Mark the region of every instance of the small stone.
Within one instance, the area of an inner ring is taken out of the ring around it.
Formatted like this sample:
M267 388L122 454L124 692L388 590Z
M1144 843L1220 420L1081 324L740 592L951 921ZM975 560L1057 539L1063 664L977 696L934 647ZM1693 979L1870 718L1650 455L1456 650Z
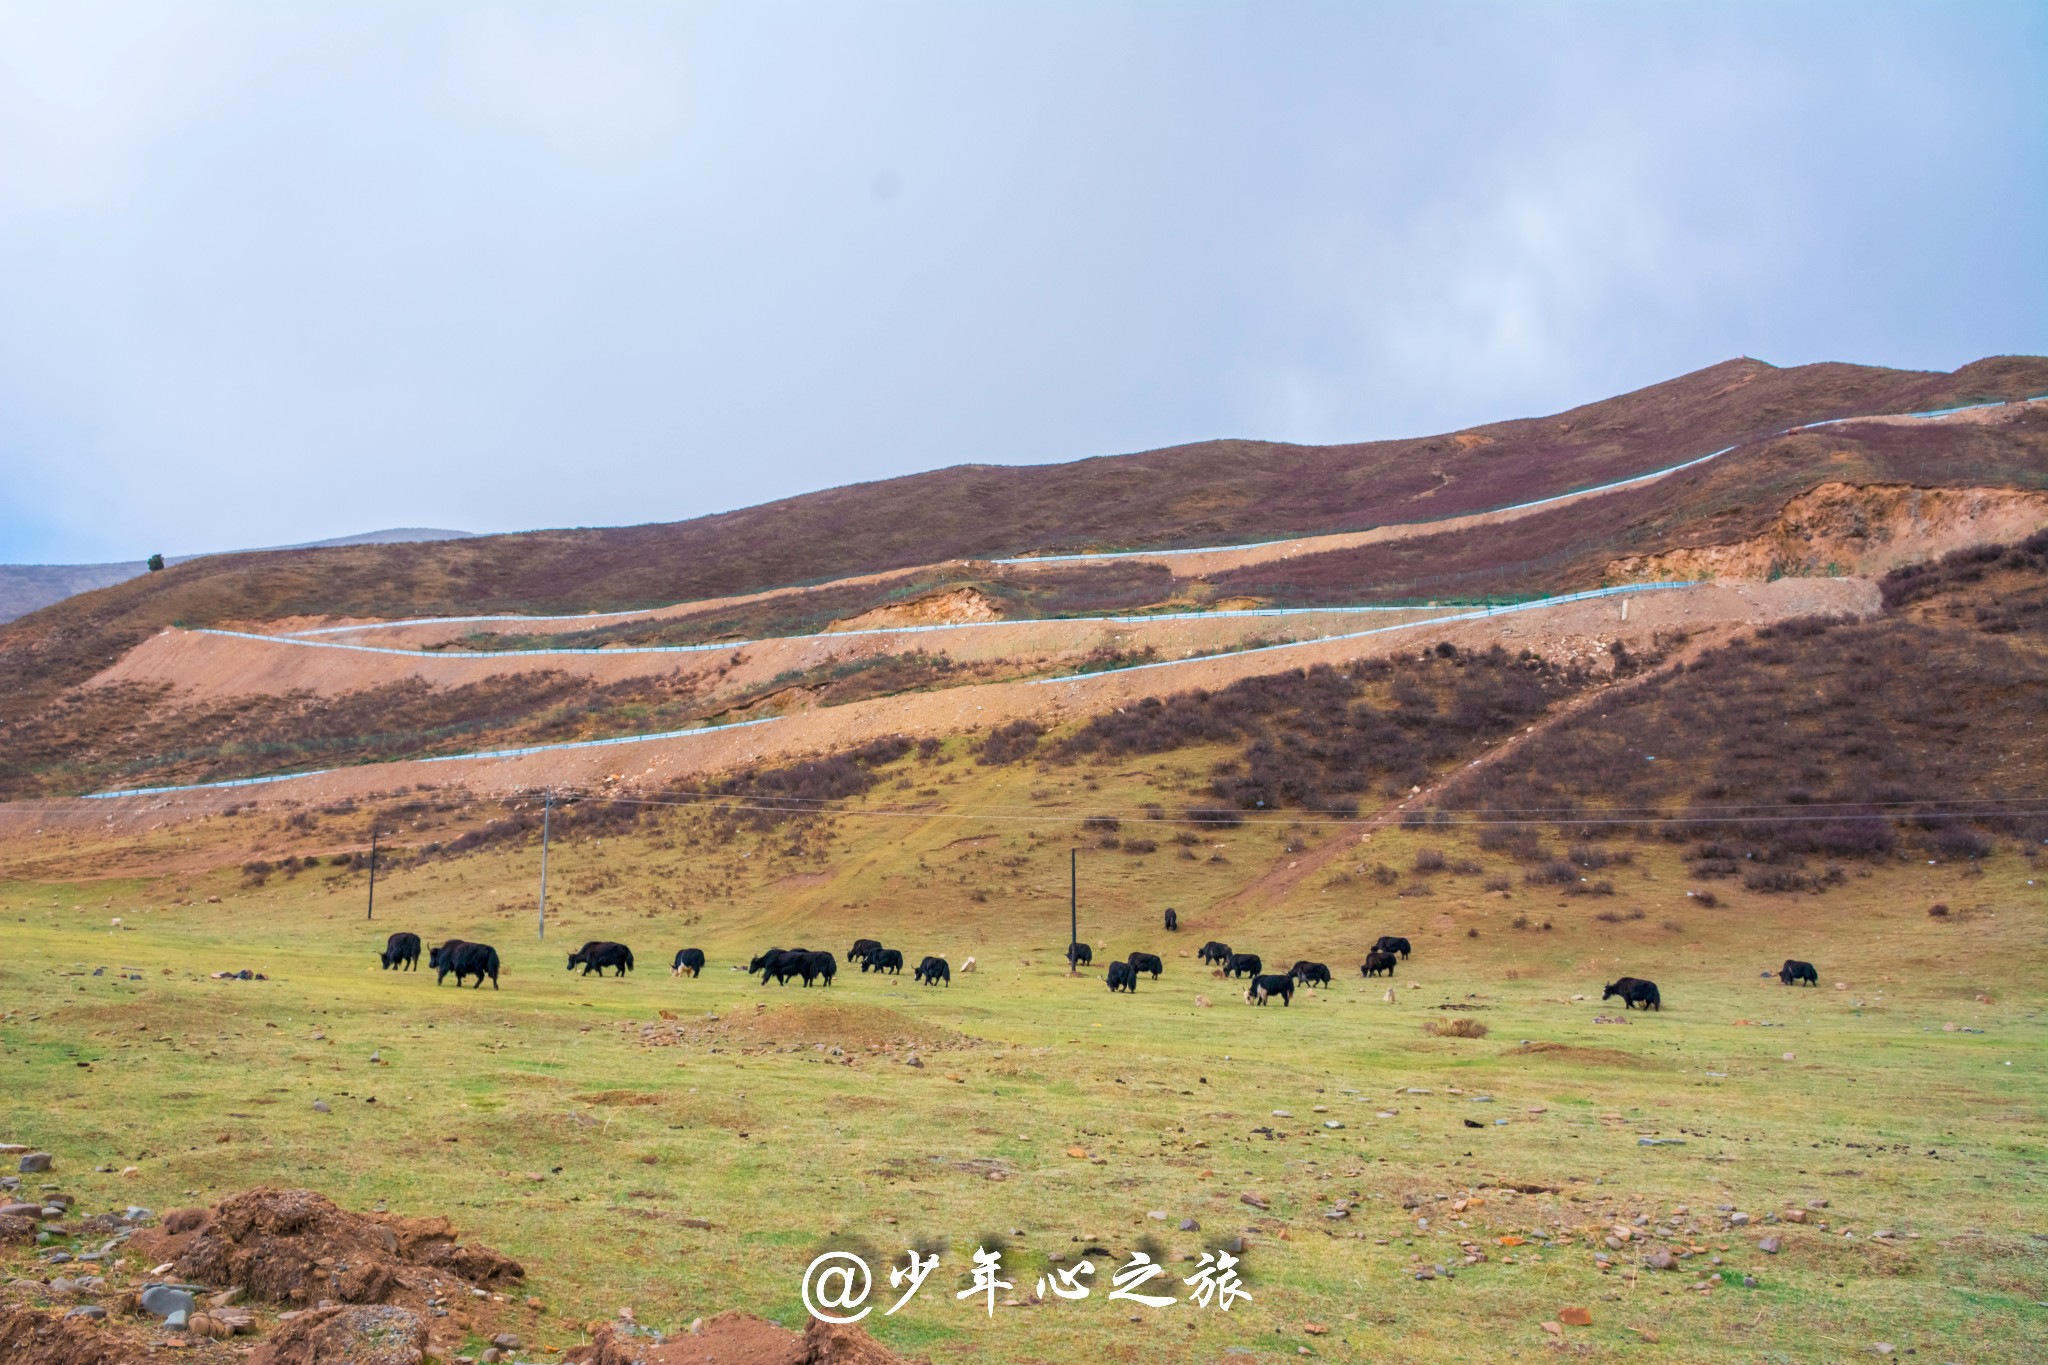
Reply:
M1678 1261L1669 1250L1658 1249L1652 1251L1645 1256L1643 1263L1648 1269L1659 1271L1669 1271L1677 1268Z
M43 1173L51 1170L53 1158L48 1152L28 1152L19 1158L19 1170L25 1174Z
M1247 1192L1240 1195L1240 1203L1263 1210L1269 1207L1268 1200L1261 1194L1254 1192Z
M319 1113L331 1113L331 1108L326 1101L317 1099L312 1104L313 1111Z
M916 1053L909 1053L905 1059L903 1065L909 1067L922 1069L925 1065Z
M1742 1283L1744 1288L1756 1288L1758 1283L1754 1276L1747 1275L1743 1275Z
M1283 1109L1276 1109L1270 1112L1274 1117L1287 1118L1292 1118L1293 1115L1291 1111Z
M499 1333L492 1338L492 1344L501 1350L508 1351L518 1351L521 1345L520 1338L514 1333Z
M1558 1321L1546 1321L1541 1324L1541 1329L1549 1335L1559 1337L1563 1336L1563 1327Z
M1147 1216L1148 1219L1159 1221L1166 1221L1169 1215L1164 1211L1156 1211L1148 1211Z
M1333 1130L1343 1129L1345 1126L1343 1122L1335 1120L1326 1120L1323 1125L1326 1129Z
M1890 1356L1896 1349L1893 1344L1886 1342L1875 1342L1870 1348L1873 1353L1882 1356Z
M1807 1220L1808 1214L1806 1209L1793 1209L1785 1211L1781 1216L1784 1221L1796 1224L1804 1224Z
M1745 1226L1751 1222L1751 1216L1745 1212L1735 1212L1728 1215L1728 1221L1731 1226Z
M1765 1254L1776 1255L1780 1251L1782 1243L1779 1237L1774 1235L1765 1237L1758 1242L1758 1249Z
M1195 1218L1183 1218L1178 1225L1180 1231L1199 1231L1201 1226Z
M77 1318L92 1321L104 1321L107 1316L107 1309L98 1305L81 1305L69 1309L64 1316L68 1318Z
M139 1297L141 1307L152 1315L168 1320L175 1314L181 1327L197 1306L192 1293L168 1285L154 1283L144 1287Z
M1557 1321L1563 1324L1573 1326L1592 1326L1593 1317L1590 1309L1582 1306L1568 1306L1559 1310Z

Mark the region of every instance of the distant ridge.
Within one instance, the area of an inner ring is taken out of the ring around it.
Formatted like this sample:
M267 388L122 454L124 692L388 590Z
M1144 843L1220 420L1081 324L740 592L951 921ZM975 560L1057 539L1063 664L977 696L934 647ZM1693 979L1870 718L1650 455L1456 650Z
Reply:
M0 564L0 622L10 621L76 594L111 586L139 576L148 571L145 561L84 564ZM363 545L431 542L471 538L475 533L451 529L407 527L386 529L292 545L257 547L263 550L290 550ZM197 554L166 556L166 564L183 563L206 556ZM243 553L248 551L229 551L216 553Z

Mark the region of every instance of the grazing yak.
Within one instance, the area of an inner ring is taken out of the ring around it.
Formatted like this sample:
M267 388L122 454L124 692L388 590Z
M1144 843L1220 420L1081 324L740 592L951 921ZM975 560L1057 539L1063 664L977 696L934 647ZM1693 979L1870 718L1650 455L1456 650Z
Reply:
M460 989L464 977L473 975L477 978L475 988L480 989L486 976L491 980L494 990L498 989L499 958L495 948L487 944L472 943L452 938L429 952L429 966L437 973L437 986L442 983L448 973L454 973Z
M1070 965L1070 970L1078 970L1079 966L1092 964L1092 951L1088 944L1077 942L1071 942L1066 955Z
M871 970L878 974L885 973L900 975L904 962L903 955L900 950L876 947L861 959L861 969L864 974Z
M1196 956L1206 964L1220 966L1228 962L1233 953L1228 945L1217 941L1206 942Z
M1370 951L1361 967L1361 974L1368 978L1381 974L1392 977L1395 971L1396 959L1393 953L1379 950Z
M1169 932L1178 932L1178 920L1176 910L1168 906L1164 913L1164 929Z
M589 941L567 958L567 969L573 970L580 965L583 969L583 975L588 976L594 971L601 976L605 967L615 968L618 976L623 977L633 966L633 957L629 948L622 944L609 941Z
M1405 960L1410 956L1411 948L1409 940L1404 937L1386 935L1380 937L1373 946L1373 951L1395 954Z
M1163 971L1163 963L1160 956L1142 952L1133 952L1125 959L1134 972L1149 972L1156 981Z
M760 972L763 986L773 977L779 984L786 985L788 977L802 973L800 962L810 958L809 950L801 948L788 949L770 948L751 960L748 970L749 974Z
M1331 974L1326 964L1301 959L1290 970L1288 975L1303 987L1318 985L1328 986L1331 981Z
M1261 959L1256 953L1231 954L1225 969L1226 975L1232 977L1256 977L1262 970L1263 964Z
M846 961L850 963L860 960L872 952L880 949L882 945L879 941L868 938L861 938L856 940L846 954Z
M928 954L914 971L914 979L922 981L925 986L935 985L943 979L950 988L950 966L944 958Z
M839 961L832 953L824 951L794 951L785 960L784 964L792 974L801 974L805 988L810 987L815 980L822 979L823 985L829 988L836 974Z
M422 943L419 935L408 932L397 932L389 936L381 959L383 969L417 970L418 961L422 951Z
M1135 994L1137 982L1137 971L1130 962L1113 962L1109 964L1106 978L1109 991L1113 993L1120 991Z
M1617 996L1623 997L1625 1010L1639 1007L1661 1011L1661 997L1655 982L1631 977L1624 977L1604 987L1602 1001Z
M1801 982L1818 986L1818 975L1815 966L1809 962L1789 958L1784 963L1778 974L1782 984L1789 986Z
M679 976L686 970L694 978L700 976L706 961L705 955L702 950L694 948L683 948L677 952L672 964L672 976Z
M1289 975L1260 975L1255 977L1245 993L1247 1003L1264 1006L1269 998L1277 996L1283 1000L1283 1006L1290 1006L1295 984L1294 978Z

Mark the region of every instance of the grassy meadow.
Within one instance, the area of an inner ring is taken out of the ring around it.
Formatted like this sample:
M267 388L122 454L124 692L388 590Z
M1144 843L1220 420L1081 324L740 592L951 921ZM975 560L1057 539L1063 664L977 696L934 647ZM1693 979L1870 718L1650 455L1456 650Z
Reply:
M1562 1350L1576 1358L1746 1362L1850 1360L1885 1342L1928 1361L2037 1361L2048 1338L2048 1092L2042 923L2048 868L2005 844L1979 868L1893 859L1819 895L1766 896L1715 883L1720 905L1700 906L1675 846L1637 843L1607 897L1563 897L1457 833L1276 821L1173 840L1181 826L1126 818L1117 848L1078 828L1081 812L1179 806L1206 756L1193 750L1125 769L951 766L918 797L879 789L827 824L718 835L703 811L669 812L628 834L554 845L547 941L535 940L538 848L506 847L386 871L368 924L362 871L327 866L250 885L245 859L354 846L357 829L244 815L71 850L0 883L1 1138L47 1149L82 1208L200 1204L260 1183L311 1187L350 1207L440 1214L528 1266L530 1347L564 1348L623 1306L664 1331L735 1306L800 1326L801 1271L824 1248L862 1249L876 1269L911 1246L942 1252L938 1270L899 1315L883 1276L867 1326L885 1343L939 1361L1278 1359L1492 1361ZM769 944L844 950L859 935L952 961L950 989L845 968L830 990L757 985L744 961ZM1155 1309L1107 1299L1111 1275L1137 1249L1184 1277L1194 1255L1240 1236L1248 1303ZM501 990L464 990L377 966L384 934L492 941L506 963ZM1209 937L1262 954L1273 971L1304 957L1330 963L1334 987L1256 1010L1192 958ZM639 969L621 981L568 975L564 954L591 937L630 943ZM958 1300L975 1246L1001 1247L1013 1307ZM1079 845L1081 937L1100 946L1093 976L1065 973L1069 848ZM1136 948L1164 955L1166 976L1112 998L1099 965ZM1086 1301L1030 1300L1038 1277L1086 1256L1098 1271ZM1665 1010L1623 1018L1600 984L1626 972L1660 982ZM1382 932L1415 941L1391 984L1358 976L1365 947ZM1758 975L1791 955L1818 963L1821 989L1787 989ZM671 979L668 958L687 943L711 955L702 979ZM1426 1022L1483 1022L1480 1038L1429 1036ZM1593 1324L1546 1331L1567 1305L1589 1308ZM1656 1248L1698 1251L1664 1272L1647 1267ZM1468 871L1415 871L1425 849ZM210 979L246 967L267 981Z

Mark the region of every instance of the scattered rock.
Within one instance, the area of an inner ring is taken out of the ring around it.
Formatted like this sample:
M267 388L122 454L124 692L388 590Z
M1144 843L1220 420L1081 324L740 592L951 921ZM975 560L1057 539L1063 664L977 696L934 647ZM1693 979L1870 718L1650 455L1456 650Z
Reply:
M311 1106L314 1112L321 1113L327 1113L331 1112L331 1108L325 1100L316 1099Z
M1765 1254L1774 1255L1778 1254L1781 1248L1781 1239L1774 1234L1761 1239L1758 1244L1758 1249Z
M1555 1337L1560 1337L1564 1334L1562 1324L1556 1321L1546 1321L1541 1324L1541 1329L1546 1333Z
M1212 1008L1212 1002L1206 995L1198 994L1194 997L1196 1005L1201 1008Z
M1557 1321L1565 1325L1576 1326L1592 1326L1593 1318L1591 1309L1581 1306L1568 1306L1559 1310Z
M1179 1230L1184 1231L1199 1231L1201 1226L1195 1218L1183 1218L1179 1224Z
M24 1153L19 1159L19 1170L25 1174L45 1173L51 1170L53 1161L51 1154L39 1151Z
M104 1321L107 1316L107 1310L99 1305L79 1305L68 1310L64 1316L68 1318L81 1319L91 1321Z
M1669 1250L1658 1249L1650 1252L1643 1258L1643 1263L1646 1268L1657 1271L1670 1271L1678 1268L1678 1260Z
M175 1316L181 1324L192 1314L196 1307L196 1301L190 1292L164 1284L148 1284L141 1290L139 1302L143 1310L167 1321Z

